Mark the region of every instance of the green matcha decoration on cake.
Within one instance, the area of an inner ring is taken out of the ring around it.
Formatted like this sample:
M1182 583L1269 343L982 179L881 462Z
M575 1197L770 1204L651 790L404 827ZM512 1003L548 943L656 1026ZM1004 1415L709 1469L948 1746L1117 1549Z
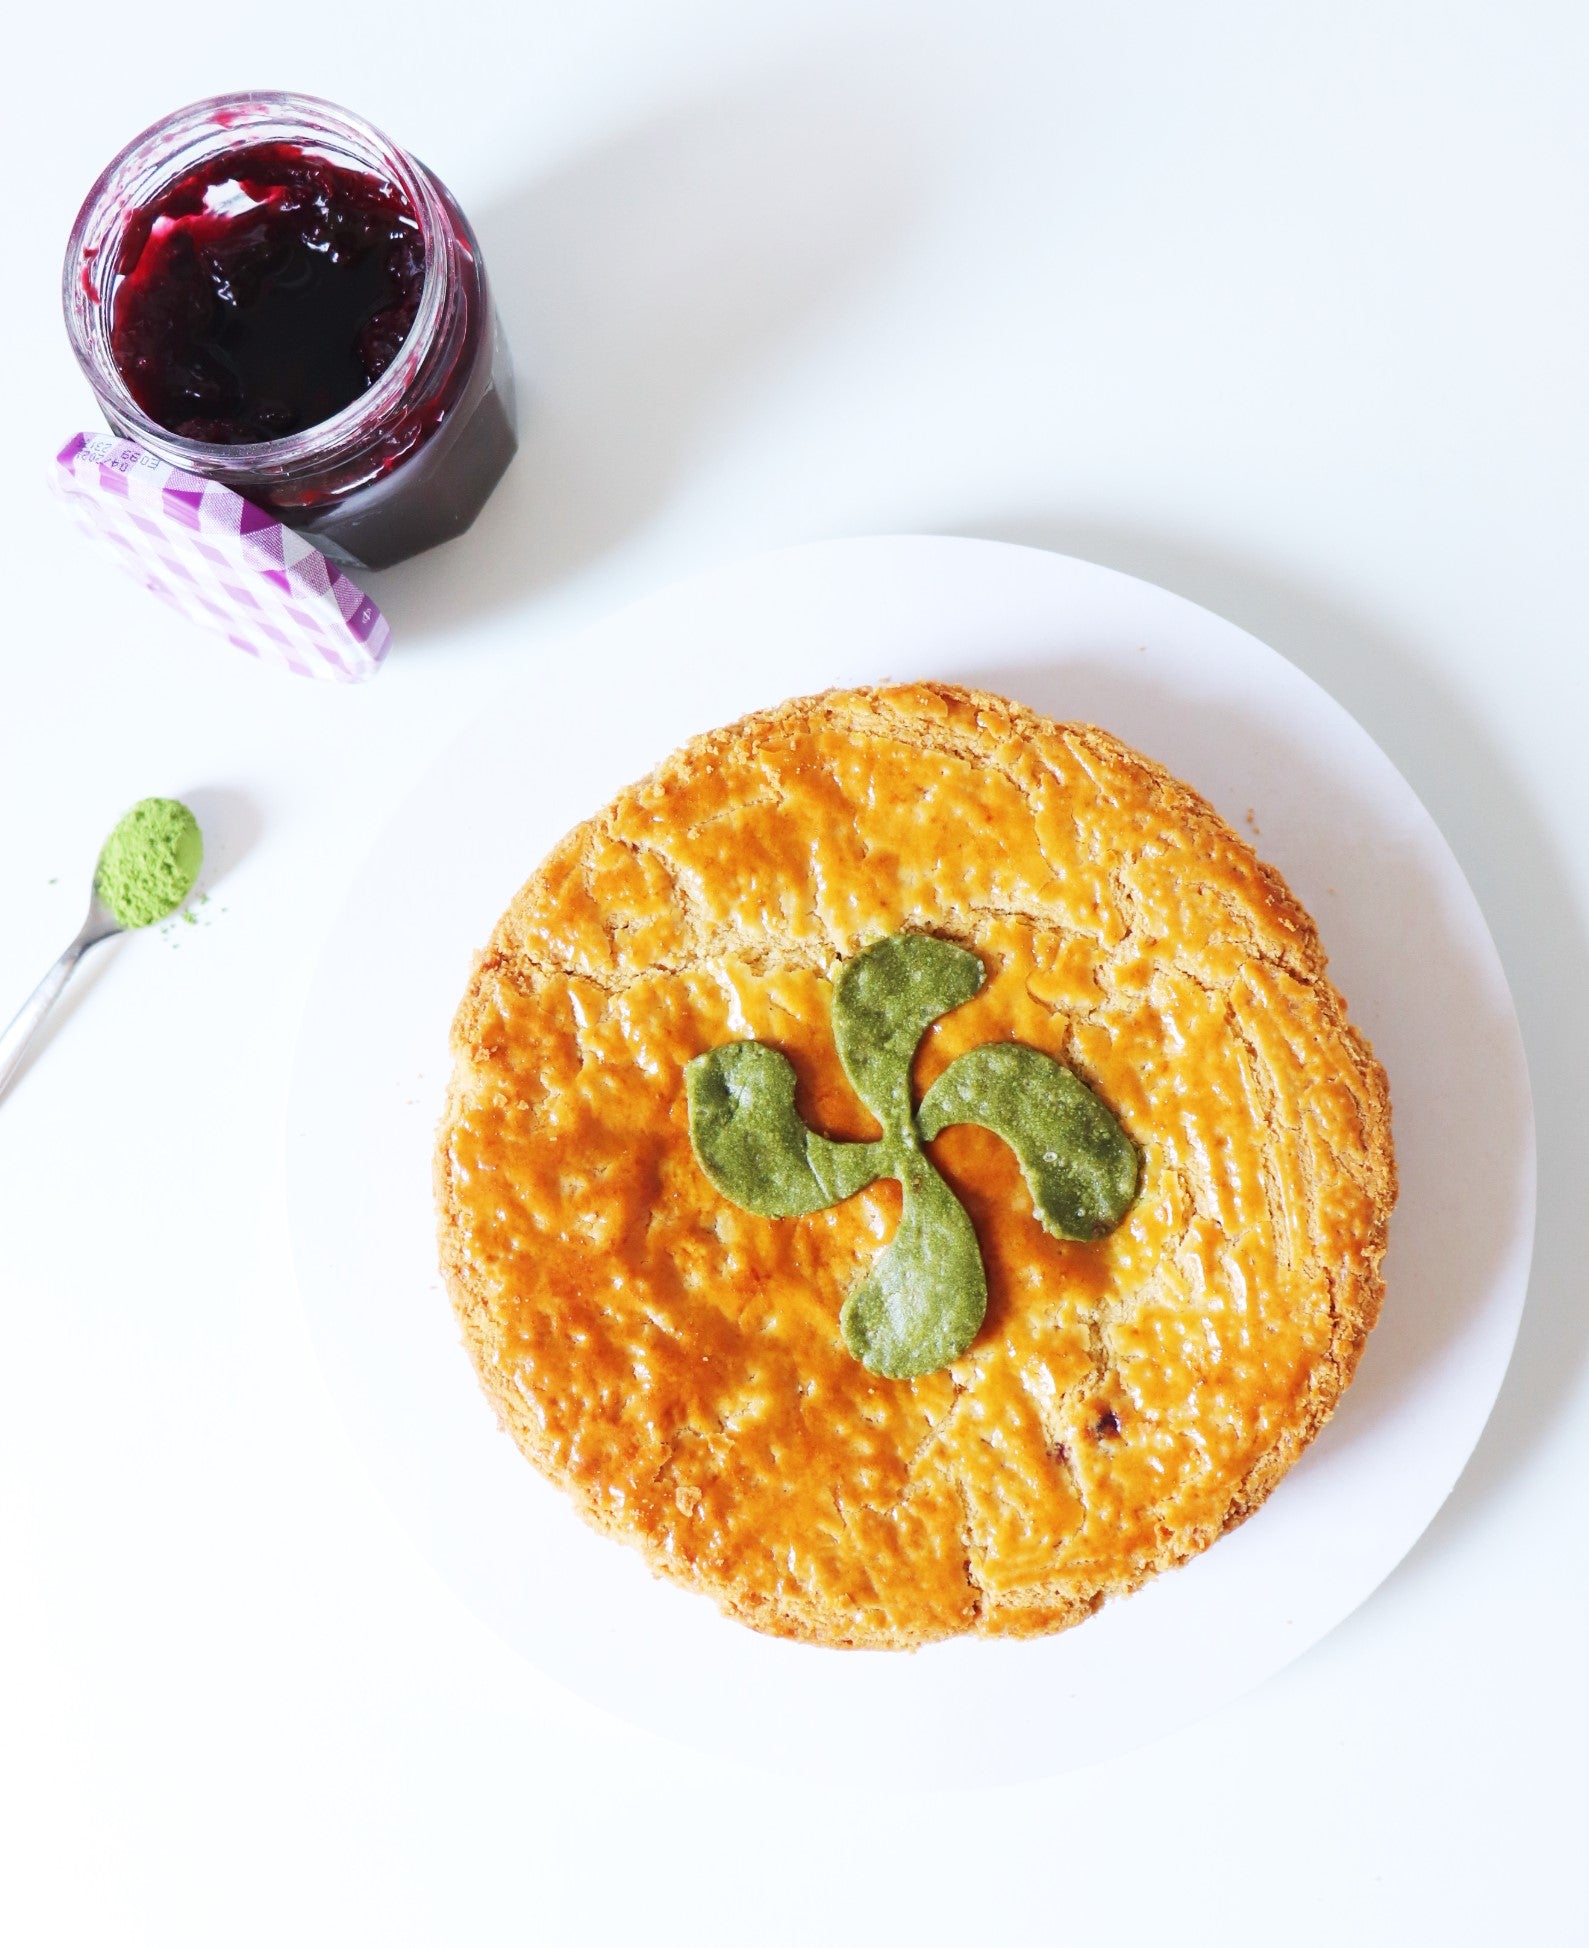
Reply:
M841 1310L840 1327L849 1350L868 1369L889 1378L913 1379L949 1364L968 1349L985 1315L988 1285L970 1216L922 1147L952 1124L976 1123L1002 1138L1016 1154L1039 1221L1056 1238L1090 1243L1116 1227L1137 1193L1138 1153L1108 1108L1065 1067L1038 1049L1015 1042L986 1043L954 1059L913 1110L910 1073L917 1046L931 1022L973 998L984 981L982 962L974 952L933 936L901 932L875 942L842 966L834 982L831 1023L839 1056L851 1086L884 1130L875 1142L838 1142L808 1129L795 1110L796 1074L784 1054L756 1040L724 1044L690 1061L685 1072L691 1142L700 1165L716 1188L740 1208L768 1218L793 1218L831 1207L886 1177L901 1181L904 1205L894 1237Z

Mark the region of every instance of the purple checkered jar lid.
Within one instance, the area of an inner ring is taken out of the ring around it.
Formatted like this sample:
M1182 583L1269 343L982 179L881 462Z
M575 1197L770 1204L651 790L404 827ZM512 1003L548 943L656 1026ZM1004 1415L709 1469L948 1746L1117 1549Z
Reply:
M126 571L174 609L259 660L302 676L340 682L362 682L378 672L390 641L390 627L374 601L303 537L225 485L179 470L130 442L104 434L78 434L56 456L51 477L82 529L103 543Z

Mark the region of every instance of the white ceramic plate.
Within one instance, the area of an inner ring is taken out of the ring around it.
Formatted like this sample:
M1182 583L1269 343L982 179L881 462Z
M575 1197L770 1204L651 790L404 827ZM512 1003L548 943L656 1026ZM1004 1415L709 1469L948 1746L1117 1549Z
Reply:
M1489 1413L1510 1354L1525 1291L1534 1209L1533 1123L1521 1040L1503 972L1476 903L1440 833L1392 765L1340 706L1256 639L1167 592L1078 560L982 541L905 538L823 544L764 557L661 592L544 659L446 757L395 818L353 887L312 991L293 1086L288 1137L291 1218L303 1298L334 1395L400 1520L459 1592L526 1656L591 1701L682 1742L749 1762L884 1786L992 1782L1062 1771L1181 1726L1283 1667L1366 1598L1412 1545L1451 1488ZM831 685L918 676L959 679L1110 728L1196 786L1276 864L1319 923L1336 980L1389 1070L1401 1180L1383 1317L1338 1415L1257 1516L1196 1561L1062 1636L1031 1642L954 1641L912 1655L833 1652L773 1641L723 1619L708 1600L653 1579L638 1555L588 1530L497 1429L462 1350L435 1264L430 1151L447 1072L447 1028L477 950L520 883L557 837L689 735L785 697Z

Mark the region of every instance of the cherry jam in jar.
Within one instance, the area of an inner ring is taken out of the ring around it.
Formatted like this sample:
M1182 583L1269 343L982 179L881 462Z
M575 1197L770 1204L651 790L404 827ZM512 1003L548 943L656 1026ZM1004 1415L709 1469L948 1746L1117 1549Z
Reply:
M103 173L81 210L67 250L62 291L71 343L112 429L172 465L227 484L347 565L385 567L453 537L471 524L517 449L512 370L473 231L444 184L369 125L326 102L296 95L253 93L211 98L175 113L138 137Z

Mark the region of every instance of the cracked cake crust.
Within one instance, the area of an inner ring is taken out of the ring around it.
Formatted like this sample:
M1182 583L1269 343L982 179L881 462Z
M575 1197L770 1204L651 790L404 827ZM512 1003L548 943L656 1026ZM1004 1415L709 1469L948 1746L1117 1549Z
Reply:
M454 1070L435 1161L442 1265L472 1361L504 1427L591 1521L756 1628L831 1645L905 1647L963 1632L1024 1635L1061 1629L1200 1551L1258 1507L1331 1413L1375 1320L1395 1177L1385 1076L1329 981L1314 925L1283 883L1194 792L1099 728L1051 722L1009 700L944 684L921 684L801 698L695 740L561 841L516 897L479 960L453 1026ZM878 1134L846 1083L830 1036L828 970L871 940L910 927L961 941L983 957L983 990L928 1030L914 1063L917 1098L962 1050L993 1039L1024 1040L1065 1062L1110 1105L1142 1153L1142 1189L1117 1231L1094 1245L1059 1242L1040 1228L1009 1150L976 1126L947 1129L928 1148L973 1218L989 1278L988 1317L970 1349L948 1369L905 1383L870 1374L843 1347L838 1309L893 1230L899 1189L886 1179L834 1209L796 1220L758 1219L715 1193L690 1150L682 1070L689 1058L725 1040L756 1037L790 1055L806 1122L836 1139Z

